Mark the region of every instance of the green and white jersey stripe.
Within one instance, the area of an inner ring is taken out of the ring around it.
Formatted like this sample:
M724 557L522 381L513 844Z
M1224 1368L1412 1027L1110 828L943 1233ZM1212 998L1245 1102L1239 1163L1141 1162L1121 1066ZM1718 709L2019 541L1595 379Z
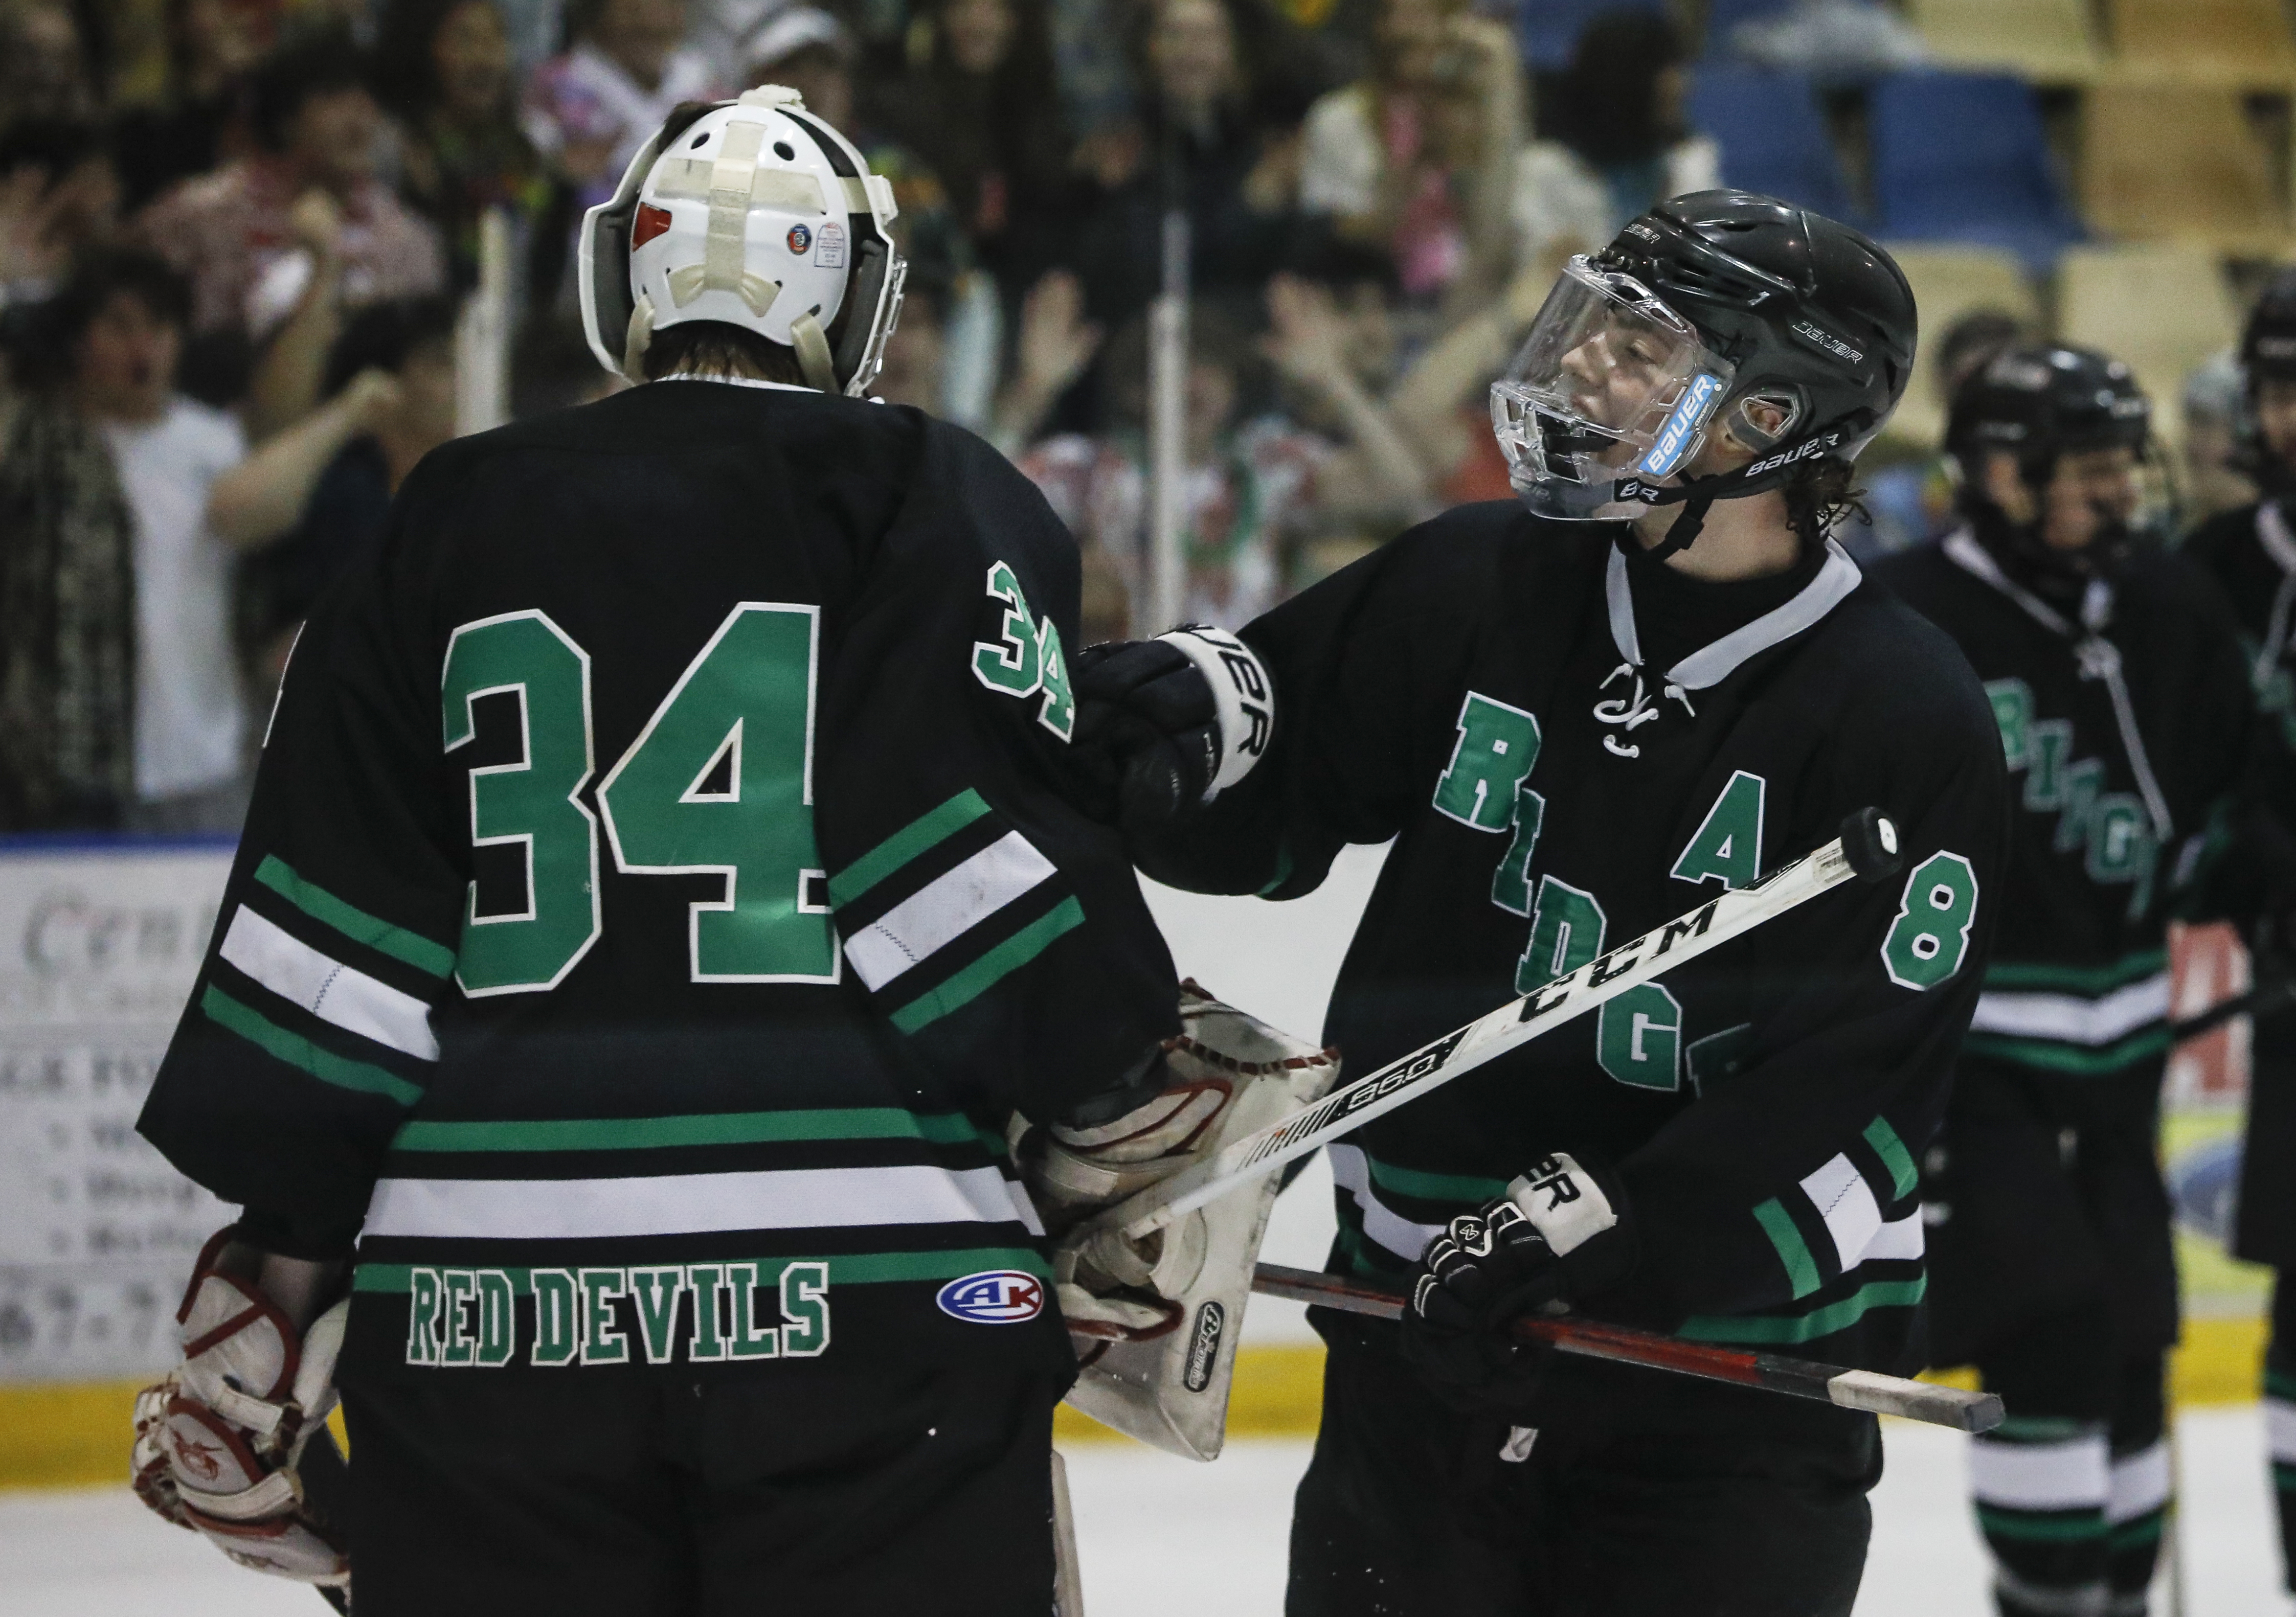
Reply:
M970 788L939 804L828 878L830 894L838 910L846 958L897 1028L913 1035L971 1002L1084 923L1085 912L1055 866L1020 829L1009 825Z
M1054 866L1017 829L1005 835L923 886L845 940L846 954L872 992L933 955L1055 873Z
M2103 966L2079 967L2008 961L1991 966L1964 1046L1970 1052L2049 1071L2081 1075L2107 1075L2158 1055L2167 1048L2170 980L2165 950L2150 948Z
M827 1265L830 1284L839 1286L942 1281L992 1269L1009 1269L1050 1279L1050 1265L1033 1247L1013 1245L951 1248L947 1250L879 1252L774 1260L775 1270L766 1278L770 1284L781 1268L793 1262L818 1262ZM353 1291L363 1294L401 1294L407 1293L415 1265L391 1262L361 1262L355 1271ZM517 1297L532 1294L532 1277L538 1267L547 1273L557 1271L546 1266L511 1266L504 1269Z
M2264 1380L2263 1399L2267 1449L2276 1489L2283 1492L2296 1492L2296 1376L2267 1368Z
M305 914L353 942L403 962L431 978L443 980L452 973L456 957L453 949L381 919L343 901L300 877L276 855L266 855L255 871L255 878Z
M661 1236L878 1226L1020 1222L1033 1236L1045 1232L1024 1191L993 1166L955 1170L929 1164L660 1174L611 1178L499 1180L384 1178L376 1184L365 1229L370 1238L614 1240Z
M245 900L234 908L217 951L217 965L197 1002L207 1019L322 1083L412 1107L421 1100L440 1051L430 1017L455 958L447 947L374 917L302 877L275 854L261 861Z
M426 1061L437 1061L439 1048L430 1025L430 1007L424 1001L319 951L242 904L235 912L220 947L220 957L279 996L299 1005L335 1026Z

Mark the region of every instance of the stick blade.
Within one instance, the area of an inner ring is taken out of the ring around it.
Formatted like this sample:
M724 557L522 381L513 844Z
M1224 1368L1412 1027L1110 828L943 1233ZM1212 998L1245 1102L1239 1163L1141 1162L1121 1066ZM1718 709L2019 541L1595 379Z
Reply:
M1998 1394L1972 1392L1862 1370L1847 1370L1830 1377L1826 1386L1827 1398L1837 1406L1907 1418L1976 1433L1989 1431L2000 1425L2005 1413Z

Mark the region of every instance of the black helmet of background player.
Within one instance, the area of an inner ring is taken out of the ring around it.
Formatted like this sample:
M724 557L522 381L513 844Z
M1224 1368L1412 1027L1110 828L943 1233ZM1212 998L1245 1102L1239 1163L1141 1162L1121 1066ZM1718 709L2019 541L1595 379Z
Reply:
M1917 316L1909 284L1888 253L1857 231L1774 199L1724 189L1666 200L1627 226L1603 253L1570 259L1513 363L1492 388L1493 423L1518 495L1537 516L1624 520L1655 504L1686 504L1660 553L1692 542L1711 502L1781 487L1810 488L1829 468L1840 479L1901 399L1914 363Z
M2245 408L2240 421L2234 466L2254 479L2267 497L2282 497L2296 492L2296 269L2283 269L2272 278L2251 312L2240 346Z
M2010 348L1965 380L1950 403L1945 447L1959 468L1959 502L1980 541L2020 580L2062 595L2114 569L2129 553L2141 494L2140 478L2151 444L2151 404L2126 363L2091 350L2044 343Z

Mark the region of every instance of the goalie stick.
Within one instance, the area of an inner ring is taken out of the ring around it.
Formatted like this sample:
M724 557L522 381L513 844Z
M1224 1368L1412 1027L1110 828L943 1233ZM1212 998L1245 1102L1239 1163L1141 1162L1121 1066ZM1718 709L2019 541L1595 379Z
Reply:
M1111 1237L1139 1241L1191 1212L1615 997L1853 878L1876 882L1895 872L1903 862L1897 829L1879 810L1868 806L1848 816L1837 838L1742 889L1726 891L1693 910L1352 1082L1099 1214L1070 1238L1082 1243Z
M1513 1320L1511 1329L1520 1338L1546 1341L1562 1352L1633 1364L1978 1433L1990 1431L2004 1419L2004 1403L1997 1394L1969 1392L1864 1370L1849 1369L1758 1352L1685 1342L1651 1332L1584 1319L1534 1317ZM1401 1294L1341 1277L1265 1263L1256 1269L1252 1289L1261 1294L1394 1320L1403 1316L1406 1300Z

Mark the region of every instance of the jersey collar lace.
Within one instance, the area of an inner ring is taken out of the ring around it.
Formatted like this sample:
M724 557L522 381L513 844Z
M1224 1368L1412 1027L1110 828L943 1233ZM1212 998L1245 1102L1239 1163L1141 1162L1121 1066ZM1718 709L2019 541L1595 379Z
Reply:
M2047 602L2011 578L1966 527L1948 535L1940 543L1948 559L2005 596L2041 625L2070 643L2082 680L2103 680L2110 697L2122 746L2160 844L2166 845L2172 836L2173 821L2136 720L2118 648L2103 633L2112 620L2115 602L2112 585L2103 578L2091 579L2084 593L2078 627Z
M1662 697L1680 702L1687 713L1695 714L1687 692L1716 686L1753 657L1814 625L1857 587L1863 575L1847 552L1830 538L1825 543L1827 557L1809 583L1786 601L1678 660L1664 675ZM1648 692L1626 555L1615 543L1610 551L1605 582L1609 625L1622 663L1602 682L1604 690L1623 676L1630 682L1630 697L1597 701L1593 711L1601 723L1620 726L1623 734L1658 717L1661 710ZM1639 746L1605 733L1604 748L1621 757L1639 756Z

